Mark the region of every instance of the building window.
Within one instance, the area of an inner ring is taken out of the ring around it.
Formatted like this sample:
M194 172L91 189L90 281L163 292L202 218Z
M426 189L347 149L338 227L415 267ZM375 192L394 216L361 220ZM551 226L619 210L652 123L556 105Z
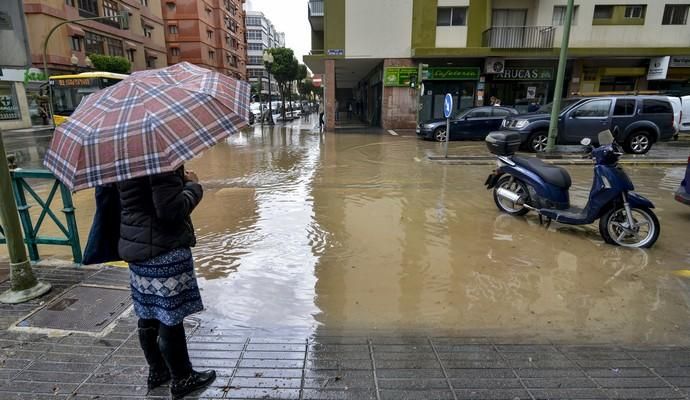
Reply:
M207 30L207 38L210 40L214 39L213 38L213 31L209 30Z
M261 18L259 17L247 17L246 20L246 25L251 26L261 26Z
M552 25L555 26L563 26L565 22L566 16L567 6L554 6L553 12ZM577 24L577 19L579 6L574 6L573 13L572 22L573 26Z
M140 0L140 2L142 5L143 6L148 7L149 5L149 0Z
M151 56L147 56L149 57L146 57L146 67L149 68L156 68L156 58Z
M634 91L635 89L637 79L634 77L622 77L606 76L602 76L600 80L599 87L599 92L615 92L620 91L625 92Z
M75 7L75 0L65 0L65 4L72 7Z
M229 24L228 28L231 32L236 33L238 28L238 26L237 22L233 19L234 20L230 20L230 24Z
M117 2L113 0L103 0L103 12L105 17L110 17L109 19L102 21L107 24L118 28L120 27L119 14L119 6Z
M169 11L174 11L176 8L176 4L174 2L170 2L170 1L166 3L167 7Z
M662 23L664 25L685 25L687 22L688 12L690 5L676 4L668 4L665 6Z
M263 35L261 31L259 30L248 30L247 33L247 39L252 40L261 40L263 39Z
M108 47L108 54L112 56L118 56L123 57L124 55L124 50L122 41L112 38L106 38L106 42Z
M21 114L16 97L14 85L12 82L0 82L0 121L9 120L16 120L21 119Z
M249 56L248 59L248 65L263 65L263 57L261 56Z
M635 5L633 6L626 6L624 14L624 17L628 19L639 19L644 18L646 6L642 5Z
M154 28L155 27L148 25L142 18L141 22L143 33L145 37L150 38L152 37L152 32Z
M170 51L172 56L179 56L180 54L180 49L176 47L171 47Z
M168 28L169 33L172 34L178 34L178 29L177 25L169 25Z
M212 9L208 7L207 8L206 6L205 11L208 17L211 17L212 13Z
M233 38L231 40L231 48L235 49L235 50L239 49L239 41L237 39Z
M131 62L133 63L134 61L134 54L136 50L134 49L128 49L126 53L127 53L127 59Z
M260 43L248 43L248 50L253 51L262 51L263 49L263 45Z
M73 36L69 39L71 39L71 47L72 51L81 52L82 50L81 38L77 36Z
M215 51L211 50L208 50L208 56L209 60L213 61L215 58Z
M98 9L98 5L97 0L78 0L79 15L86 18L95 17L99 17Z
M594 14L593 18L596 20L597 19L611 19L613 16L613 12L614 6L612 5L596 5L594 10Z
M85 34L85 49L87 54L105 54L105 37L91 32L86 31Z
M466 22L467 7L439 7L437 11L437 26L465 26L467 21Z

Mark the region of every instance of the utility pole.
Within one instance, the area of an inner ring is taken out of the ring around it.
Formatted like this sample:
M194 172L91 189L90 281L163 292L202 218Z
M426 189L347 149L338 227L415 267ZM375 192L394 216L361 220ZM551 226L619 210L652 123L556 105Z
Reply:
M558 134L558 120L560 115L563 89L565 77L565 72L567 64L569 41L574 5L574 0L568 0L565 19L563 27L563 37L561 43L559 62L557 76L555 85L549 129L548 139L546 151L550 153L555 151L556 142Z
M10 258L10 270L11 288L0 295L0 303L16 304L25 302L41 296L51 289L51 284L38 281L34 275L27 256L15 201L14 194L1 131L0 133L0 222L3 228Z

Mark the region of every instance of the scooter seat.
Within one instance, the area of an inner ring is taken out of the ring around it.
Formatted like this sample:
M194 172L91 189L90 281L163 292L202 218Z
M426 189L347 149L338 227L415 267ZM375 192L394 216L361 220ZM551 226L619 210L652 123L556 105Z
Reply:
M545 182L562 189L569 189L572 183L571 178L567 171L563 168L558 166L547 164L535 157L526 158L514 156L513 161L518 165L532 171L542 178Z

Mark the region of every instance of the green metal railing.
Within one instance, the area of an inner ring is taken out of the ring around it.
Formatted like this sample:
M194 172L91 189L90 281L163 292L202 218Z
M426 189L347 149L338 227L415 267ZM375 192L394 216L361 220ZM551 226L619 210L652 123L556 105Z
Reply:
M11 170L12 188L24 233L24 238L31 261L36 261L40 259L38 245L50 245L71 246L74 263L81 264L82 260L82 253L76 221L75 212L71 193L68 188L60 183L50 171L34 169L17 169ZM44 236L39 233L47 216L65 237ZM34 180L49 181L50 188L47 197L43 198L33 189L27 180ZM56 215L51 207L59 190L61 196L65 223ZM32 207L27 200L27 193L39 207L41 211L34 224L30 211ZM0 243L5 243L4 233L0 227Z

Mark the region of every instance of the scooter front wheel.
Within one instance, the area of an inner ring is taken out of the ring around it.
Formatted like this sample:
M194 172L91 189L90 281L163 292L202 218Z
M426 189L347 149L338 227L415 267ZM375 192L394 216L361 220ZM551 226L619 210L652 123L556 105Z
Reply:
M514 216L521 216L527 214L530 210L523 204L529 201L529 192L525 184L521 181L509 175L504 175L499 179L494 188L493 193L494 200L499 210ZM509 199L499 195L499 189L507 190L521 197L521 202L514 202Z
M624 247L639 248L648 248L652 247L660 235L661 227L658 219L651 209L633 207L630 211L632 215L632 227L629 221L625 207L618 207L610 210L603 215L599 222L599 229L602 236L607 243Z

